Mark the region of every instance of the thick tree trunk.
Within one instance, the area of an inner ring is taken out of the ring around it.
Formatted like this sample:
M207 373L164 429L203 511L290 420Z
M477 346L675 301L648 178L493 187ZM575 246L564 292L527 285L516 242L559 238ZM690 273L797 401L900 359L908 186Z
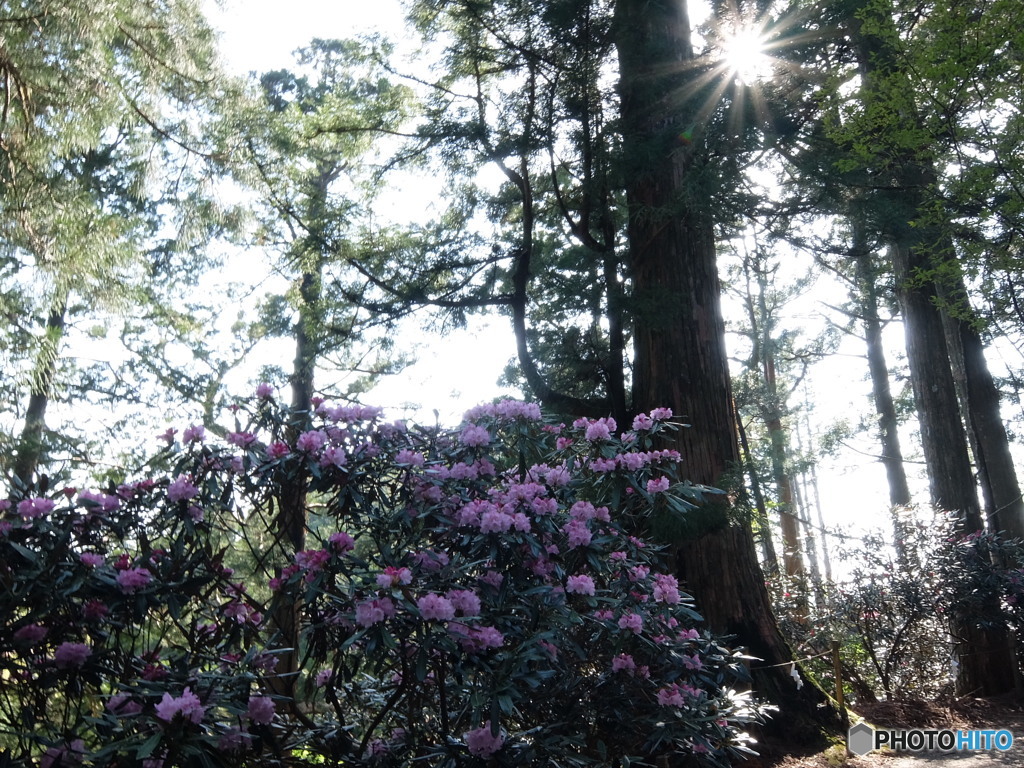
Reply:
M28 405L12 472L14 478L24 489L31 486L42 456L44 446L45 414L53 394L53 386L56 375L61 343L65 332L68 294L66 290L59 289L51 303L33 372Z
M629 217L628 231L634 294L634 410L670 405L690 427L679 431L675 447L681 452L687 473L694 482L730 489L738 485L740 464L731 406L731 387L725 351L712 216L706 201L687 191L699 143L681 144L677 137L685 129L686 107L679 102L699 72L693 68L686 4L675 0L618 0L615 19L620 71L620 95ZM704 521L701 533L676 545L678 570L713 630L732 634L759 659L752 668L755 693L781 707L768 729L792 739L818 740L824 730L839 730L840 718L819 688L808 682L798 689L787 667L793 658L776 625L756 556L749 521L731 520L728 497L709 497L700 513Z

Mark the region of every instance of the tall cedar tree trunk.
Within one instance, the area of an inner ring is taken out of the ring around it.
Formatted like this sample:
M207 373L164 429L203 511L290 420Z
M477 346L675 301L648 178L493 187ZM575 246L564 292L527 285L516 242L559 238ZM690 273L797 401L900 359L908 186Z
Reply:
M883 466L886 473L897 562L904 568L911 567L916 561L917 553L909 550L904 509L912 503L898 431L899 423L891 390L882 334L882 325L879 313L878 283L874 255L868 247L864 219L863 200L850 201L850 222L852 230L852 242L849 256L853 264L857 289L855 298L864 333L868 365L877 419Z
M792 476L787 466L789 454L788 436L782 421L781 404L778 400L778 389L775 371L774 354L769 345L765 350L763 372L768 402L764 417L766 429L770 439L770 453L774 481L776 485L783 545L783 562L786 576L791 579L802 580L807 576L800 539L799 520ZM806 605L800 609L806 619Z
M946 269L946 280L938 283L944 311L945 328L963 413L983 495L985 516L990 530L1003 533L1012 538L1024 538L1024 503L1000 409L1000 394L985 360L983 340L975 325L975 318L962 277L957 269Z
M728 488L734 484L740 464L731 407L731 387L725 350L712 222L707 203L686 190L699 150L696 146L680 146L678 140L686 115L677 100L700 74L686 66L694 62L685 3L674 0L617 0L615 21L620 72L621 110L629 216L628 232L634 293L634 410L668 405L693 427L680 430L677 442L687 473L693 481ZM733 635L759 660L752 665L755 692L779 707L779 714L766 725L766 731L793 739L819 741L823 732L840 730L840 717L819 688L808 682L798 689L788 670L793 654L778 630L756 555L749 521L731 521L729 501L707 501L702 512L708 523L695 539L679 542L676 551L679 572L713 630Z
M912 500L904 465L904 460L898 434L898 419L890 385L889 376L882 337L882 325L879 313L878 283L873 254L868 249L861 201L852 202L850 220L853 236L850 258L853 263L858 290L856 299L865 336L866 350L874 403L878 420L879 438L882 451L882 461L887 477L890 504L893 508L911 505ZM897 548L906 543L897 538Z
M286 432L286 441L293 446L299 435L310 428L317 347L312 334L316 314L315 309L319 301L320 279L318 274L304 271L299 280L300 308L294 331L296 350L291 378L291 413ZM294 686L300 663L300 602L274 601L270 617L272 626L279 636L280 647L288 650L280 654L274 682L276 692L294 702ZM279 491L277 515L274 522L276 543L286 559L305 548L307 488L303 479L283 477Z
M294 326L295 354L290 382L291 388L290 420L287 425L286 440L293 446L299 435L311 427L314 390L314 374L320 350L323 257L321 240L312 235L296 243L294 255L303 267L298 281L299 295L298 317ZM286 558L304 549L307 520L307 489L304 479L282 477L275 527L276 544L283 549ZM300 661L300 603L274 602L271 617L272 626L279 634L280 647L291 649L280 655L275 683L278 692L288 696L288 701L297 701L293 694ZM318 165L318 175L312 179L307 221L323 222L328 187L338 174L337 165L325 160Z
M888 236L898 298L904 318L908 360L933 506L956 514L964 534L984 530L969 458L966 433L962 423L935 281L927 278L953 254L941 253L944 237L933 227L914 225L924 210L925 193L937 182L927 153L907 149L890 170L891 194L883 194L879 204L886 205L891 215ZM952 616L951 630L958 662L957 689L961 695L997 695L1013 689L1015 661L1005 627L977 628L973 616ZM897 39L890 11L871 4L863 18L854 21L853 37L863 77L865 106L872 107L878 93L892 93L893 79L899 79L899 67L891 41ZM910 127L916 127L917 119L908 82L905 105L884 104L884 109L897 110Z
M778 576L780 571L779 561L775 549L765 500L756 466L752 456L744 425L739 413L734 408L734 415L743 461L749 476L750 489L754 499L758 529L758 542L760 542L764 573L770 578Z
M43 436L45 428L45 415L53 393L53 385L56 375L60 347L65 331L68 294L66 289L59 289L52 300L34 369L27 409L13 469L13 476L23 489L29 487L38 468L43 450Z

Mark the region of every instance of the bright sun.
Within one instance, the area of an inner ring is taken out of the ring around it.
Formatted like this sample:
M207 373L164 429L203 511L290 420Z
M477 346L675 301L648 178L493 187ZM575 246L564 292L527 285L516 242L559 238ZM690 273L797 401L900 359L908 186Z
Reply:
M722 59L730 74L747 84L770 77L772 73L772 58L767 54L766 41L762 32L754 27L744 27L733 31L722 43Z

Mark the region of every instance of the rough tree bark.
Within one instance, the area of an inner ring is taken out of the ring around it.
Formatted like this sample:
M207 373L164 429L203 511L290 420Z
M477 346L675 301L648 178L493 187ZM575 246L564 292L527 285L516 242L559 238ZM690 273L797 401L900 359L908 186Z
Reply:
M629 214L628 234L634 295L634 410L669 405L692 427L680 430L676 446L683 455L686 472L694 482L728 488L735 483L740 464L731 406L731 387L725 351L712 215L706 200L698 199L699 144L678 142L686 115L678 102L700 73L694 66L686 4L672 0L619 0L616 5L617 45L620 70L620 96ZM704 504L704 530L697 538L677 543L677 567L713 630L732 634L760 660L751 667L756 693L779 706L781 714L767 728L788 738L819 739L824 729L839 730L840 718L821 690L809 682L798 689L787 668L793 657L776 624L756 555L749 521L732 519L728 496Z

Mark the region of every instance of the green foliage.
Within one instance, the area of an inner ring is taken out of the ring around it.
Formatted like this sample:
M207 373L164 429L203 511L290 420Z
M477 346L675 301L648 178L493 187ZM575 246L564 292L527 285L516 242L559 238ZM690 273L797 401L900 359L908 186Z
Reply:
M1024 625L1020 605L1024 587L1024 551L1019 542L984 533L965 536L957 531L957 520L941 516L926 521L912 510L903 510L895 517L899 538L874 534L842 550L843 561L852 565L849 576L824 586L824 602L816 604L807 620L792 610L800 601L795 598L804 585L777 585L777 608L799 656L813 657L810 663L816 675L834 685L830 641L839 640L843 678L854 701L931 699L951 691L956 670L951 664L954 652L954 618L966 618L968 625L981 628L1008 627L1020 637Z

